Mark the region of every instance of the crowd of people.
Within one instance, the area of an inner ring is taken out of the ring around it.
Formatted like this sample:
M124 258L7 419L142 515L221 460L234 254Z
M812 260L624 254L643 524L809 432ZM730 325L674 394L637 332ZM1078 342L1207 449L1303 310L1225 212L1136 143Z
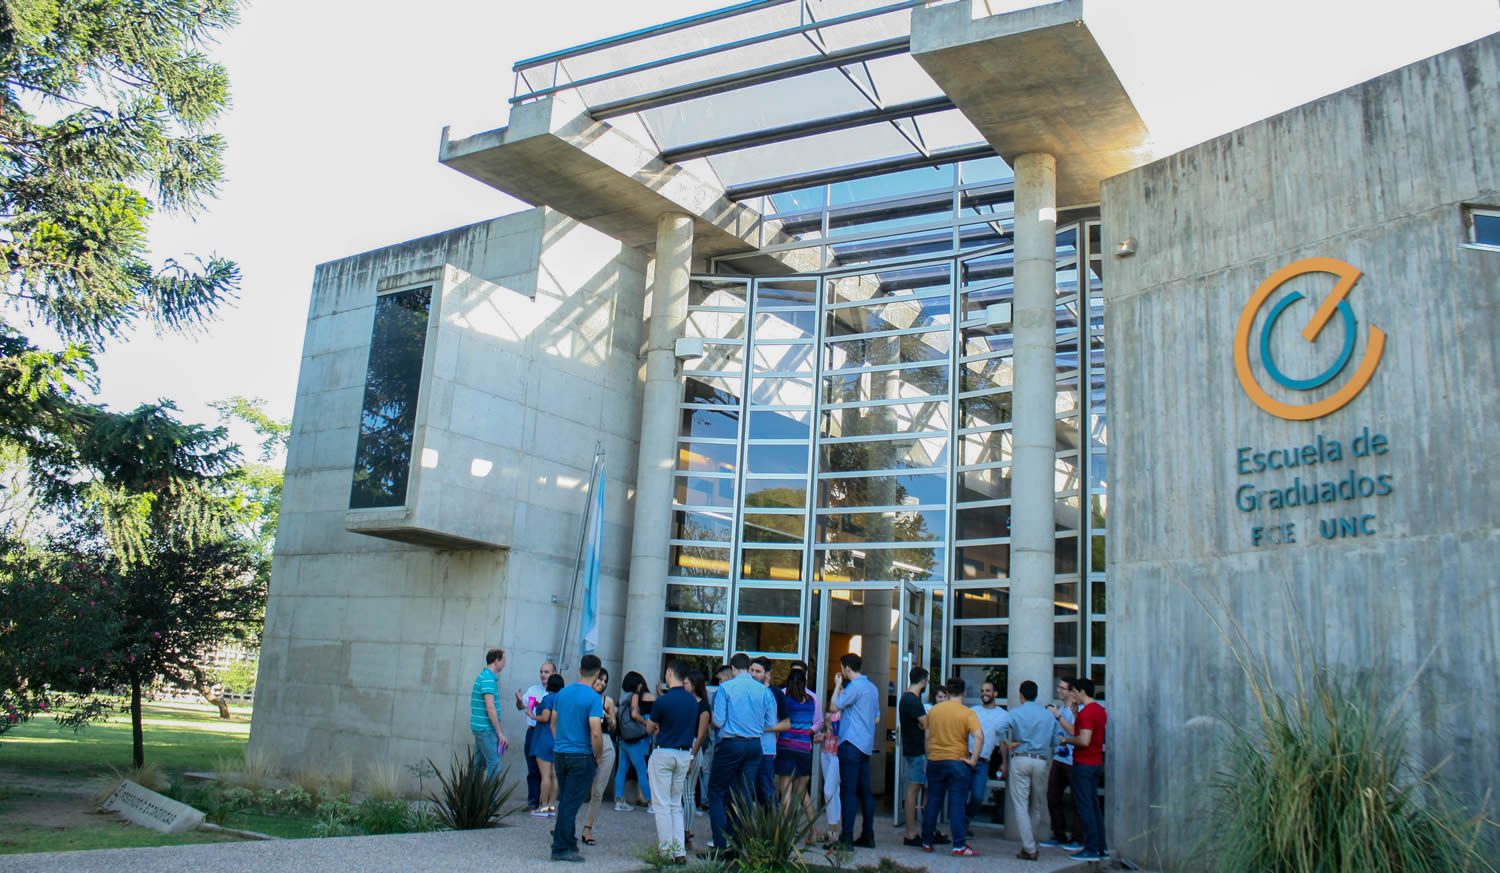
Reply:
M774 661L739 653L717 670L714 682L683 659L670 659L657 686L634 670L623 677L618 703L606 693L610 676L596 655L584 655L570 683L548 662L541 665L538 683L515 692L515 707L525 713L528 805L533 816L553 818L552 860L582 861L579 845L592 846L597 810L612 780L616 811L635 810L625 793L632 772L641 803L654 813L658 851L681 865L694 848L696 816L706 810L712 839L703 848L732 858L738 812L757 805L799 806L807 818L808 844L824 840L850 847L875 848L875 817L871 767L886 695L867 677L860 654L843 654L826 701L817 694L806 662L792 661L783 684L773 683ZM1097 800L1107 716L1089 679L1068 677L1057 682L1056 703L1040 706L1036 682L1019 684L1020 704L1008 710L999 704L996 683L982 682L977 706L965 705L966 682L959 676L939 685L928 702L929 671L914 666L897 708L904 778L905 844L930 852L944 844L955 857L977 857L967 825L987 799L992 774L1007 781L1009 808L1021 837L1020 859L1036 860L1042 846L1060 847L1080 861L1107 857L1102 813ZM474 683L470 709L476 767L497 773L508 745L495 704L505 652L495 648ZM816 748L819 757L826 828L820 834L810 790ZM1043 809L1048 813L1052 839L1037 840ZM1075 809L1065 809L1065 792L1071 787ZM585 817L581 834L574 834L580 809ZM938 830L945 815L951 835Z

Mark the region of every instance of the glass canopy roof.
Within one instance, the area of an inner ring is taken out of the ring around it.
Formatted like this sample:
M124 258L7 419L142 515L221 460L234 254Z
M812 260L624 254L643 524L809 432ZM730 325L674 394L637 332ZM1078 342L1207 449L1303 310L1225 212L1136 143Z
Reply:
M910 11L929 0L758 0L518 62L516 104L570 89L584 101L593 117L608 120L651 138L664 159L682 162L703 160L726 188L872 162L938 162L949 151L967 147L967 158L984 151L983 139L909 54Z

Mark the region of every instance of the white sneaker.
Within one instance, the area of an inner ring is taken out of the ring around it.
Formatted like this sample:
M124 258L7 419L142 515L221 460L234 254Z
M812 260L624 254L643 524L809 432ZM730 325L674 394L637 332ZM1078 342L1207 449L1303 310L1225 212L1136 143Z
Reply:
M623 800L617 800L614 807L616 811L626 812L633 811L635 807Z

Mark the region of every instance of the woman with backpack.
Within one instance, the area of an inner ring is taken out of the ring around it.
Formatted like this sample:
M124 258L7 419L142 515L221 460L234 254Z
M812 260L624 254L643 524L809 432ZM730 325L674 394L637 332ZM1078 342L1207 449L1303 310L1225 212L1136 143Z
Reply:
M643 676L631 670L622 681L622 690L627 693L621 700L618 719L620 743L615 791L616 797L615 810L630 811L634 809L625 799L625 786L629 769L634 769L642 806L649 806L651 799L646 761L651 747L651 742L646 725L655 697Z

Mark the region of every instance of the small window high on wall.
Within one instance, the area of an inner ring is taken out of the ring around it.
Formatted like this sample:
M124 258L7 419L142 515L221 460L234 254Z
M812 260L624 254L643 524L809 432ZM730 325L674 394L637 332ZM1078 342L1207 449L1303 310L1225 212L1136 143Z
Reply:
M433 288L429 286L386 293L377 298L370 352L367 367L350 502L350 509L404 506L407 497L426 338Z
M1469 247L1500 251L1500 209L1469 205L1465 209L1465 219L1467 227L1467 243Z

